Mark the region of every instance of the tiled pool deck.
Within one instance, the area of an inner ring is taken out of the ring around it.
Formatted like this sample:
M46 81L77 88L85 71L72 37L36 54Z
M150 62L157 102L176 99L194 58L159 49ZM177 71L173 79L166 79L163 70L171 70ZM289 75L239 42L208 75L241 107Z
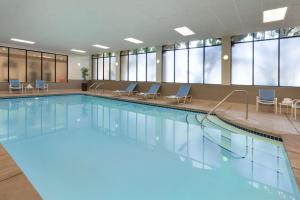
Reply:
M256 112L254 105L249 105L249 117L247 121L245 118L245 105L237 103L224 103L216 112L219 118L238 126L257 132L272 136L278 137L282 139L299 188L300 188L300 117L297 121L291 118L289 114L275 114L271 112L264 111ZM41 199L38 194L27 179L23 173L4 149L4 148L0 146L0 199L19 199L18 197L22 197L21 199ZM156 99L142 100L135 97L129 97L125 96L117 97L113 96L111 91L104 91L104 93L87 92L83 92L79 90L50 90L49 92L31 93L20 94L16 93L0 92L0 98L4 98L26 96L77 94L86 94L96 96L119 99L136 102L182 109L186 109L201 112L207 112L217 104L217 101L213 101L198 99L194 99L192 103L178 105L162 97Z

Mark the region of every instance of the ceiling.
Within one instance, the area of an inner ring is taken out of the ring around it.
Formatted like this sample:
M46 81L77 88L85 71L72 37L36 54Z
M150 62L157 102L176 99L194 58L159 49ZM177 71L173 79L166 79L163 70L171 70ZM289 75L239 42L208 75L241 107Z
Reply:
M282 27L290 27L300 25L300 0L146 0L128 0L124 1L120 0L78 0L1 0L0 3L0 42L11 45L16 44L10 41L11 37L35 41L35 45L25 45L26 48L42 49L46 51L53 51L69 54L72 48L85 50L90 54L102 51L92 46L94 44L99 44L111 47L110 51L130 49L172 43L180 41L187 41L195 39L203 39L211 37L218 37L227 36L256 31L267 30ZM263 10L278 8L285 6L289 6L285 20L280 22L264 24L262 22L262 14ZM182 26L186 26L192 29L196 34L188 37L183 37L172 29ZM136 45L123 40L128 37L133 37L144 41L144 44Z

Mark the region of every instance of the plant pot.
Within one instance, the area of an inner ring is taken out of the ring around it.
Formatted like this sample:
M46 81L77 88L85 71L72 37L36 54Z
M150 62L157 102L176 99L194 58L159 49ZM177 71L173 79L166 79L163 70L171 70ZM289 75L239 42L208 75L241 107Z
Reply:
M88 89L88 83L82 83L81 87L82 85L82 91L87 91Z

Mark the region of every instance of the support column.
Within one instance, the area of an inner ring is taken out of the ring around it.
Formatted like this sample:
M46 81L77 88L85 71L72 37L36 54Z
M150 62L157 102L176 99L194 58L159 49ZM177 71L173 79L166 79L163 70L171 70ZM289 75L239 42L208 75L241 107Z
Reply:
M222 75L222 85L230 85L231 83L231 37L223 37L222 40Z
M120 67L121 67L120 64L120 51L116 52L115 51L116 59L116 81L120 81L121 80Z
M162 81L162 46L156 46L156 51L157 49L156 54L156 82L157 82L161 83Z

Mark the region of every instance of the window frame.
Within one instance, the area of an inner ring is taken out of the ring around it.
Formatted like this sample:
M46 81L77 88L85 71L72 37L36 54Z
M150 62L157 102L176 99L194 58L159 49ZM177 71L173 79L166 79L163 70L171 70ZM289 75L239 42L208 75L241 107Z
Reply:
M136 80L133 82L154 82L152 81L148 81L148 54L151 53L155 53L157 57L157 49L154 47L146 47L148 48L143 48L131 50L132 51L127 50L125 51L121 51L120 56L120 77L122 73L122 61L121 57L126 56L128 57L127 60L127 80L125 80L119 79L122 81L129 81L129 59L129 55L135 55L136 63L135 67L136 69ZM145 54L146 63L145 80L146 81L138 81L138 55L140 55L141 54ZM144 49L144 52L140 52L138 51L142 49Z
M251 85L233 84L232 81L232 61L230 64L230 85L237 86L248 86L267 87L300 87L300 85L298 86L281 86L280 83L280 78L281 80L280 73L281 68L280 61L280 57L281 49L280 44L282 40L285 40L291 38L296 38L300 37L300 33L296 33L298 34L292 36L288 36L282 35L283 29L273 29L275 30L271 30L261 31L263 32L274 31L278 31L278 36L277 38L259 39L256 40L254 36L255 33L259 33L258 32L250 33L246 34L252 36L252 40L250 41L233 41L233 38L238 36L232 36L231 39L231 62L232 60L232 49L234 45L234 44L245 43L251 43L252 45L252 83ZM254 45L256 42L269 41L271 40L277 40L277 76L278 80L277 81L277 85L255 85L254 82L254 63L255 57L254 59L255 45Z
M205 49L208 48L216 46L222 46L222 39L220 38L209 38L216 41L220 41L220 43L218 44L206 45L206 43L205 41L209 39L199 40L194 40L197 41L202 41L202 45L200 45L197 47L190 47L190 42L192 42L193 41L185 42L187 46L186 48L176 48L176 44L178 44L178 43L170 45L164 45L162 48L162 71L161 69L162 77L162 83L180 83L175 81L176 73L176 56L176 51L180 50L187 49L187 83L192 84L212 85L220 85L218 84L213 84L205 83L205 60L206 62L205 55ZM203 55L202 72L202 76L203 80L201 84L201 82L195 83L190 83L190 75L189 77L190 71L190 49L198 49L201 48L203 49ZM173 82L167 82L163 79L164 67L164 55L163 57L165 51L173 51L174 61L173 69L174 71L173 78ZM167 46L173 48L171 49L165 49L163 48Z
M6 82L9 82L10 78L10 51L13 49L25 51L25 83L28 83L28 73L27 75L28 69L28 61L27 63L28 52L33 52L40 53L41 55L41 65L40 76L43 81L43 66L44 68L43 61L43 54L50 54L54 55L55 71L54 77L54 82L47 82L50 83L59 83L61 82L57 82L56 78L57 72L57 61L56 57L58 56L62 56L66 57L66 62L67 66L66 71L67 69L66 76L66 81L64 82L68 83L69 81L69 62L68 64L69 59L68 55L53 53L51 52L39 51L28 49L19 48L11 47L4 46L0 45L0 48L7 48L8 52L7 50L8 70L8 81ZM7 81L1 81L3 83Z

